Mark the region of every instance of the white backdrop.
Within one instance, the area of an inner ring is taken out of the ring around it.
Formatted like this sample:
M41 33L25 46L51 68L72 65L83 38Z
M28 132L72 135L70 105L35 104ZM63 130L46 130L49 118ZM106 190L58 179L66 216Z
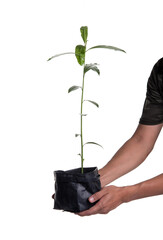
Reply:
M163 212L161 196L135 201L122 205L115 210L106 215L99 215L81 218L72 214L53 210L53 200L51 199L54 189L53 171L60 169L70 169L80 166L80 159L77 155L80 143L74 136L79 130L80 95L79 90L68 94L67 90L70 86L81 84L82 69L73 55L63 56L49 62L45 61L53 55L61 52L74 51L75 46L83 43L80 34L80 26L88 26L88 47L100 44L112 45L126 50L127 54L107 50L99 49L88 52L86 63L100 63L101 76L93 72L86 73L85 97L96 101L101 105L99 109L88 103L84 107L84 111L89 114L84 121L84 141L96 141L103 145L104 150L95 146L85 146L85 166L95 166L102 167L134 132L140 118L145 97L147 80L154 64L163 54L163 41L162 24L163 20L161 0L139 0L135 1L123 0L91 0L84 1L72 0L40 0L16 1L7 0L0 3L1 42L0 47L0 177L1 200L0 207L1 228L0 235L3 240L15 239L19 240L34 239L81 239L85 238L99 239L103 238L132 240L141 239L152 239L163 240L161 220ZM162 172L162 146L163 134L161 133L154 149L148 158L139 168L117 180L113 184L121 186L137 183L155 176Z

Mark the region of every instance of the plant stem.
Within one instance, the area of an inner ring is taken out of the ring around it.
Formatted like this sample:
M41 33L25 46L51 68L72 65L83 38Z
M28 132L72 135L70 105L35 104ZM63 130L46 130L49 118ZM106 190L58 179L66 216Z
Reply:
M84 87L84 82L85 74L84 70L85 66L85 61L84 59L83 74L82 88L81 101L81 114L80 112L81 116L80 122L81 132L81 171L82 175L84 173L83 168L84 157L83 156L83 114L82 116L83 112L83 103ZM86 43L85 45L85 54L86 52Z

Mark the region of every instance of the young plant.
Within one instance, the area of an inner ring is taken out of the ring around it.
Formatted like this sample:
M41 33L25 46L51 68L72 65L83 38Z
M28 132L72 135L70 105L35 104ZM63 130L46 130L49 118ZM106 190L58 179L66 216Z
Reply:
M83 173L83 168L84 156L83 149L84 145L89 144L94 144L99 146L102 147L101 145L95 142L89 142L83 143L83 117L87 116L85 115L87 114L83 114L83 105L84 101L90 102L91 103L97 107L99 107L98 103L94 102L96 101L88 100L84 100L84 88L85 74L90 70L94 71L99 75L100 75L100 71L97 66L99 64L95 63L86 64L85 60L86 58L86 53L91 50L93 49L100 48L113 50L120 51L125 53L125 51L119 48L111 46L105 45L100 45L94 46L88 49L87 48L88 28L87 26L82 26L80 29L82 40L83 38L84 45L77 45L75 48L75 52L68 52L55 55L48 59L48 61L49 61L54 58L64 55L69 54L74 54L79 64L79 65L83 66L83 73L82 82L82 86L79 86L75 85L71 87L68 89L68 93L78 89L81 89L81 99L80 124L80 134L75 134L75 138L76 137L80 136L81 142L81 153L79 154L81 158L81 173Z

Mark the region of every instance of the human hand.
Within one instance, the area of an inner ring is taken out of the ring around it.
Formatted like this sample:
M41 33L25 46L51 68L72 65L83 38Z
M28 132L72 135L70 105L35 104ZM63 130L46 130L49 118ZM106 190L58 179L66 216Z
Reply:
M76 213L80 216L89 216L95 214L106 214L117 207L121 204L123 203L123 199L125 195L125 188L123 187L117 187L112 185L103 188L98 192L89 197L89 201L92 203L97 201L98 200L99 200L94 206L87 210L79 213Z

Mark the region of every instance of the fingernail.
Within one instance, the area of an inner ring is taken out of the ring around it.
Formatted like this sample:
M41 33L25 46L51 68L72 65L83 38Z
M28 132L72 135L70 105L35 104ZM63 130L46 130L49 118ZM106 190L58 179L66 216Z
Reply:
M90 202L94 202L94 198L91 196L89 199Z

